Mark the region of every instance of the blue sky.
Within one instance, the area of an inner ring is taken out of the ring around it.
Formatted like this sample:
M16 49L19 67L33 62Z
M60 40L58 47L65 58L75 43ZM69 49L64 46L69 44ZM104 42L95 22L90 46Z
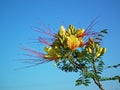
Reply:
M118 0L64 0L0 0L0 55L0 90L67 90L98 90L98 89L93 83L88 87L81 86L79 87L74 86L75 83L74 83L77 78L79 78L79 75L75 73L67 73L63 72L55 67L54 68L53 62L34 67L15 71L14 69L17 68L22 67L27 65L20 62L19 59L21 59L25 57L21 54L25 53L19 49L20 46L23 45L41 50L41 46L37 44L33 44L29 39L30 38L36 38L39 34L35 32L31 29L31 26L40 27L38 28L46 29L39 23L43 23L46 25L50 27L53 32L57 32L62 24L66 27L70 24L74 24L77 27L82 27L86 28L92 20L96 18L96 17L100 17L97 19L97 23L94 27L93 30L98 31L103 30L101 29L107 28L109 33L104 39L103 44L104 47L107 47L107 52L103 58L106 66L115 64L120 63L119 57L120 55L119 50L120 52L120 26L120 1ZM120 83L119 85L117 81L112 81L108 82L103 82L103 86L104 86L106 90L119 90L120 88ZM116 69L113 69L105 70L103 75L106 76L116 75L120 75L120 68Z

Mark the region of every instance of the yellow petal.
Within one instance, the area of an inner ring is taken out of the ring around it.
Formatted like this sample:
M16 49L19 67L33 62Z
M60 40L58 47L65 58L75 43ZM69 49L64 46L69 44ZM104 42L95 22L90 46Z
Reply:
M69 48L73 50L77 48L79 46L80 42L77 37L73 36L75 35L69 35L71 36L67 37L67 44Z

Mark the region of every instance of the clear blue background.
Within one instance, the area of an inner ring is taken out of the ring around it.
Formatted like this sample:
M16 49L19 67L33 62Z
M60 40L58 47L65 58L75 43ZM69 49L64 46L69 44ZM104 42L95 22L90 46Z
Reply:
M19 59L23 59L25 57L21 54L24 54L24 52L18 49L22 45L40 50L43 50L40 48L42 47L37 44L33 44L31 40L28 39L31 38L36 38L39 34L35 32L31 29L31 26L39 27L40 28L44 28L41 30L45 30L44 26L39 23L41 23L45 24L50 27L53 32L57 32L58 31L61 24L65 25L66 27L70 24L72 23L73 24L77 27L82 27L86 28L92 20L98 17L100 17L96 20L98 21L96 25L94 26L93 30L98 31L103 30L101 29L107 28L109 33L104 39L103 44L104 47L107 47L107 52L103 58L106 66L120 63L120 57L119 59L120 53L120 1L118 0L0 0L0 90L98 90L98 87L92 83L89 87L82 86L78 87L74 87L75 81L78 77L79 79L79 75L75 73L67 73L63 72L55 67L54 68L53 62L26 69L19 70L15 71L14 69L25 66L27 66L27 64L23 64ZM103 86L104 86L106 90L120 90L120 84L118 84L118 81L111 81L109 82L103 82ZM103 75L106 76L120 75L120 68L116 69L113 69L105 70Z

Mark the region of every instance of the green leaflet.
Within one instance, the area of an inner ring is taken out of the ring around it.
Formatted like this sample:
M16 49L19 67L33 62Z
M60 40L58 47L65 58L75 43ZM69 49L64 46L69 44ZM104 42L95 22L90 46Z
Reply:
M103 29L102 31L101 29L101 33L107 34L107 32L108 34L107 29Z

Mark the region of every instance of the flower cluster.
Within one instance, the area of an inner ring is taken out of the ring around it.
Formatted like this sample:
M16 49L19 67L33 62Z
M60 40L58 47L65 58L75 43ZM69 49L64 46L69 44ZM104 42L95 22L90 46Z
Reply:
M41 53L41 52L29 49L23 48L23 50L25 50L35 55L39 60L36 62L42 63L52 61L54 60L56 62L63 59L63 58L67 58L77 50L80 50L79 52L79 53L83 53L83 51L84 51L91 54L96 56L96 58L100 57L101 56L106 52L106 48L103 48L98 45L101 43L97 41L99 39L100 42L100 39L101 38L96 37L96 38L91 37L94 36L100 36L98 37L102 36L102 33L106 31L104 30L98 33L96 32L92 32L88 30L83 29L85 28L80 28L76 29L73 25L69 25L69 26L66 30L63 24L60 28L60 29L57 34L54 34L53 37L54 38L52 43L48 42L50 41L44 38L40 37L39 37L38 41L41 43L43 43L47 45L47 46L44 47L45 54ZM34 55L30 55L28 56L32 56ZM81 51L80 49L81 49L83 50ZM51 33L50 35L52 35Z

